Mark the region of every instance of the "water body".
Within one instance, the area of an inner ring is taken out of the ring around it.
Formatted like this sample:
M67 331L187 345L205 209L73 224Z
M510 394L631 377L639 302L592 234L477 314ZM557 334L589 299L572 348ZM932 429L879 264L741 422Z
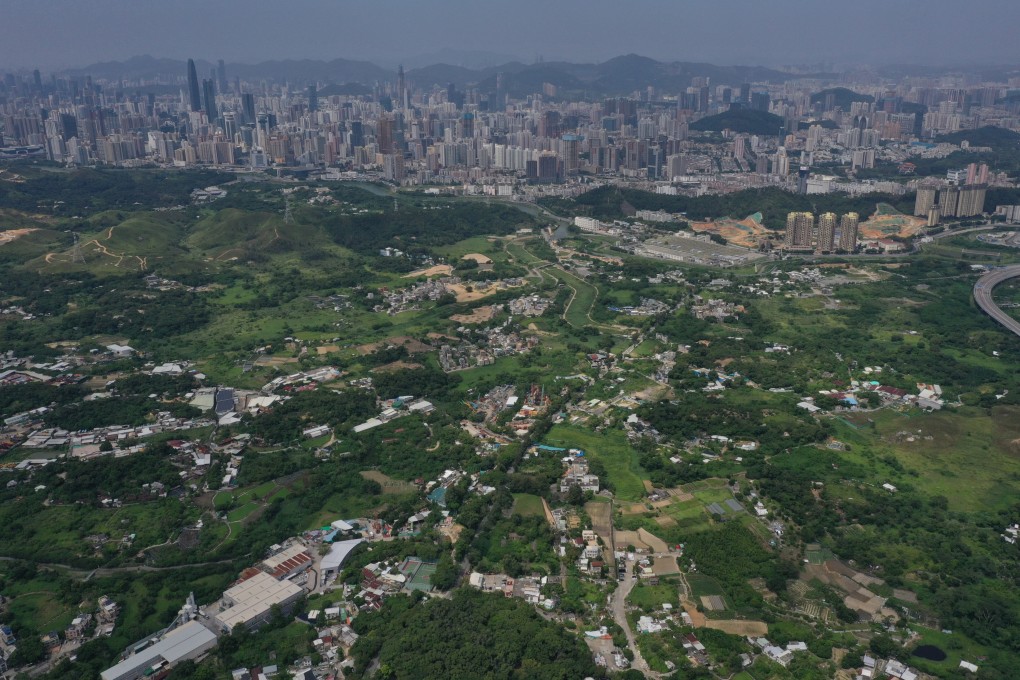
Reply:
M940 648L933 645L921 645L912 652L912 655L924 659L934 661L943 661L948 655Z
M570 234L567 223L559 222L557 227L552 236L553 240L559 240L568 237Z

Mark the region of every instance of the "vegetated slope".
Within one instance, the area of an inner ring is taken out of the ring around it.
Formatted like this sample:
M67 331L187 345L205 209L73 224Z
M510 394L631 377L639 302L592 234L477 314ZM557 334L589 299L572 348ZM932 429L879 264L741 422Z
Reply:
M963 130L938 136L936 141L958 144L965 140L972 146L979 146L996 148L1003 147L1015 149L1020 145L1020 133L1000 127L992 126L985 126L972 130Z
M825 103L830 94L834 99L834 106L838 107L846 111L850 110L850 105L855 102L874 102L874 97L856 92L847 88L839 87L825 89L811 95L811 100L812 104L819 103Z
M730 110L714 115L708 116L690 124L689 129L699 131L717 131L729 130L736 132L775 136L779 135L784 122L781 117L767 112L741 108L731 108Z
M365 671L376 657L380 663L376 677L394 680L464 680L482 678L572 680L589 676L603 677L584 644L557 624L545 621L530 605L498 595L463 589L454 592L450 599L434 599L422 604L401 596L389 598L380 612L360 615L353 624L361 636L351 651L357 661L353 677L366 677Z
M15 164L8 167L10 173L19 175L27 181L0 181L0 206L31 212L67 216L84 215L110 209L140 209L188 204L192 190L230 180L231 176L210 170L179 171L146 170L140 171L82 169L71 171L37 168Z

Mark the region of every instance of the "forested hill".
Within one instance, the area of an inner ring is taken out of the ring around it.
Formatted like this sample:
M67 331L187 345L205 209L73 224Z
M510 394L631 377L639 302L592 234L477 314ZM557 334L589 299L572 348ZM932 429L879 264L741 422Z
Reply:
M367 669L378 658L379 668L373 677L379 680L462 680L481 678L504 678L510 680L575 680L586 677L604 678L604 672L594 664L590 653L581 640L558 625L545 620L531 607L518 600L462 588L449 599L434 599L424 603L402 596L388 598L381 611L356 617L354 627L361 637L351 650L356 662L355 671L346 677L368 678Z

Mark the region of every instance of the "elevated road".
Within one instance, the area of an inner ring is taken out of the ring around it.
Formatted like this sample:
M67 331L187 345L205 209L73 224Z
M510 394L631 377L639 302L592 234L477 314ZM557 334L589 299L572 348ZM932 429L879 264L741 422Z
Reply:
M1016 335L1020 336L1020 322L1006 313L996 305L992 297L992 292L996 286L1010 279L1020 277L1020 265L1013 265L991 271L980 278L975 284L973 291L974 298L980 308L994 320Z

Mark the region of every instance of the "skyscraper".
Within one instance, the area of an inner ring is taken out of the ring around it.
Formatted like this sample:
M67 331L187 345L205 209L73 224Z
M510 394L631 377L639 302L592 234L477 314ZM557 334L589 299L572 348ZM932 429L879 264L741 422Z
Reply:
M201 96L195 63L193 59L189 59L187 64L188 68L188 82L191 111L196 112L202 110Z
M310 84L307 89L308 105L308 109L310 112L314 112L318 110L318 105L317 88L316 84Z
M219 59L216 72L217 76L217 83L218 89L221 94L225 94L227 90L227 81L224 59Z
M398 102L398 106L402 109L408 109L408 101L405 75L403 66L400 64L398 70L397 96Z
M834 250L837 221L837 214L830 212L820 214L818 222L818 235L817 250L828 252Z
M811 249L812 241L814 226L814 217L812 213L808 212L792 212L788 213L785 238L785 247L792 249Z
M215 89L213 81L208 79L203 81L204 108L209 122L212 123L217 119L217 113L215 99Z
M254 125L256 121L255 98L253 93L243 93L241 96L242 110L244 122L250 125Z
M856 249L858 233L859 215L854 212L850 212L843 215L840 219L839 227L838 250L846 252L852 252Z

